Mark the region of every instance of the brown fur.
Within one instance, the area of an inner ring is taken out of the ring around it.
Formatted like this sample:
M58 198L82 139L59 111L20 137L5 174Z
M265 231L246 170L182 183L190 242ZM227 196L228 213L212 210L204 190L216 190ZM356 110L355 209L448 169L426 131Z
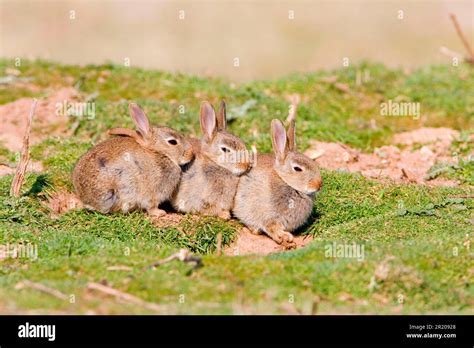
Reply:
M150 128L145 114L136 106L132 104L130 108L130 113L137 127L137 131L126 129L114 129L109 133L123 136L111 138L95 146L80 158L73 171L72 177L75 190L77 194L86 207L105 213L116 211L128 212L137 209L143 209L154 215L160 216L164 213L158 208L159 204L169 199L178 186L181 175L180 165L188 163L193 157L191 146L187 139L171 128L165 127Z
M245 175L240 178L234 203L233 214L255 233L264 232L278 243L287 243L291 245L293 239L292 232L304 224L311 215L315 193L322 187L321 177L317 165L312 160L296 151L296 143L294 137L294 124L290 125L289 134L293 134L287 138L282 124L275 119L272 123L272 138L275 155L265 154L257 156L257 164ZM295 167L302 170L296 172Z
M173 208L181 212L202 213L208 215L218 216L225 219L229 219L239 177L249 169L251 163L247 160L234 163L229 158L223 157L224 153L222 149L224 147L228 150L227 154L231 156L238 151L243 153L247 151L245 145L240 139L225 131L226 124L225 115L225 103L222 103L217 117L210 103L203 103L201 110L201 125L203 136L201 140L191 139L195 156L194 160L183 173L181 182L178 189L172 199Z

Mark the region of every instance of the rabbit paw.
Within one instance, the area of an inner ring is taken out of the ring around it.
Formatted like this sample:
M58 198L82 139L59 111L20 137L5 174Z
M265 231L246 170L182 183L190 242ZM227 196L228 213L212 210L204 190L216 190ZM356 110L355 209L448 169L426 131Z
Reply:
M288 232L284 231L281 231L280 233L281 239L281 243L293 243L294 238L292 234Z
M285 249L296 249L296 243L295 243L292 235L290 233L286 232L284 232L291 235L291 240L286 238L285 239L286 235L283 237L283 240L281 244Z
M262 234L262 231L257 228L258 229L252 228L248 228L247 226L247 230L251 232L249 233L255 234L253 235L258 235Z
M150 209L146 212L153 218L159 218L165 215L166 215L166 211L165 211L161 209L155 208L151 208L153 209Z
M281 225L275 225L268 228L267 229L267 233L276 243L280 244L289 245L294 244L293 239L294 241L294 238L292 234L286 231L284 231Z

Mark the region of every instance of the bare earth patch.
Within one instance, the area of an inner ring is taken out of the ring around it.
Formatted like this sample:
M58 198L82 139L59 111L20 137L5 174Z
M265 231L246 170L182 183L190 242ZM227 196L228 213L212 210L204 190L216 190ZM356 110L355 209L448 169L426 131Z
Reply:
M349 172L357 172L368 178L381 180L390 179L399 182L408 182L420 184L448 186L458 186L458 181L444 179L426 180L427 173L437 161L443 161L451 163L455 161L449 150L452 141L459 137L459 132L448 128L421 128L413 131L396 134L393 139L395 145L401 145L402 149L394 145L384 146L377 149L371 154L363 153L344 144L312 141L312 147L304 153L308 156L316 160L321 167L334 170L345 170Z
M30 141L32 145L37 143L48 137L65 134L67 129L67 116L57 115L56 108L56 104L66 101L70 101L76 97L76 90L73 88L63 88L46 98L39 100L33 120L33 126ZM32 98L22 98L13 102L0 106L0 118L2 121L0 124L0 142L12 152L16 152L20 150L22 145L22 139L26 128L27 120L32 101Z
M246 228L242 228L236 240L231 245L224 247L224 254L230 256L236 256L253 254L264 255L287 250L284 246L278 244L265 234L257 235L253 234ZM296 244L297 249L305 246L313 240L312 235L307 235L303 236L295 236L294 240Z

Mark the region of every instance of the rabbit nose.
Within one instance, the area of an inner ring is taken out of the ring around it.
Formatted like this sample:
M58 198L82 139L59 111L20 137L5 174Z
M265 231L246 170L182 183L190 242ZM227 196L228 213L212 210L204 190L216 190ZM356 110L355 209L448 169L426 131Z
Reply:
M322 182L321 178L317 178L310 181L309 185L308 185L311 190L319 191L320 190L322 186Z
M248 171L250 167L250 162L242 162L238 164L237 165L238 169L242 170L244 172Z
M194 158L194 154L192 150L192 148L188 148L184 153L182 157L185 162L189 162Z

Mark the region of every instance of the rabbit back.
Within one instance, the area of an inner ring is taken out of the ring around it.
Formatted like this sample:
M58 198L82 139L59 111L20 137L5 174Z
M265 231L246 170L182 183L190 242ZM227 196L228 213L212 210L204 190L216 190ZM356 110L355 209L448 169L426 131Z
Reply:
M128 212L137 209L149 210L170 197L178 184L181 170L168 158L162 154L145 149L138 144L134 139L126 137L117 137L106 140L90 150L80 158L73 172L73 184L79 197L87 207L106 213L116 211Z

